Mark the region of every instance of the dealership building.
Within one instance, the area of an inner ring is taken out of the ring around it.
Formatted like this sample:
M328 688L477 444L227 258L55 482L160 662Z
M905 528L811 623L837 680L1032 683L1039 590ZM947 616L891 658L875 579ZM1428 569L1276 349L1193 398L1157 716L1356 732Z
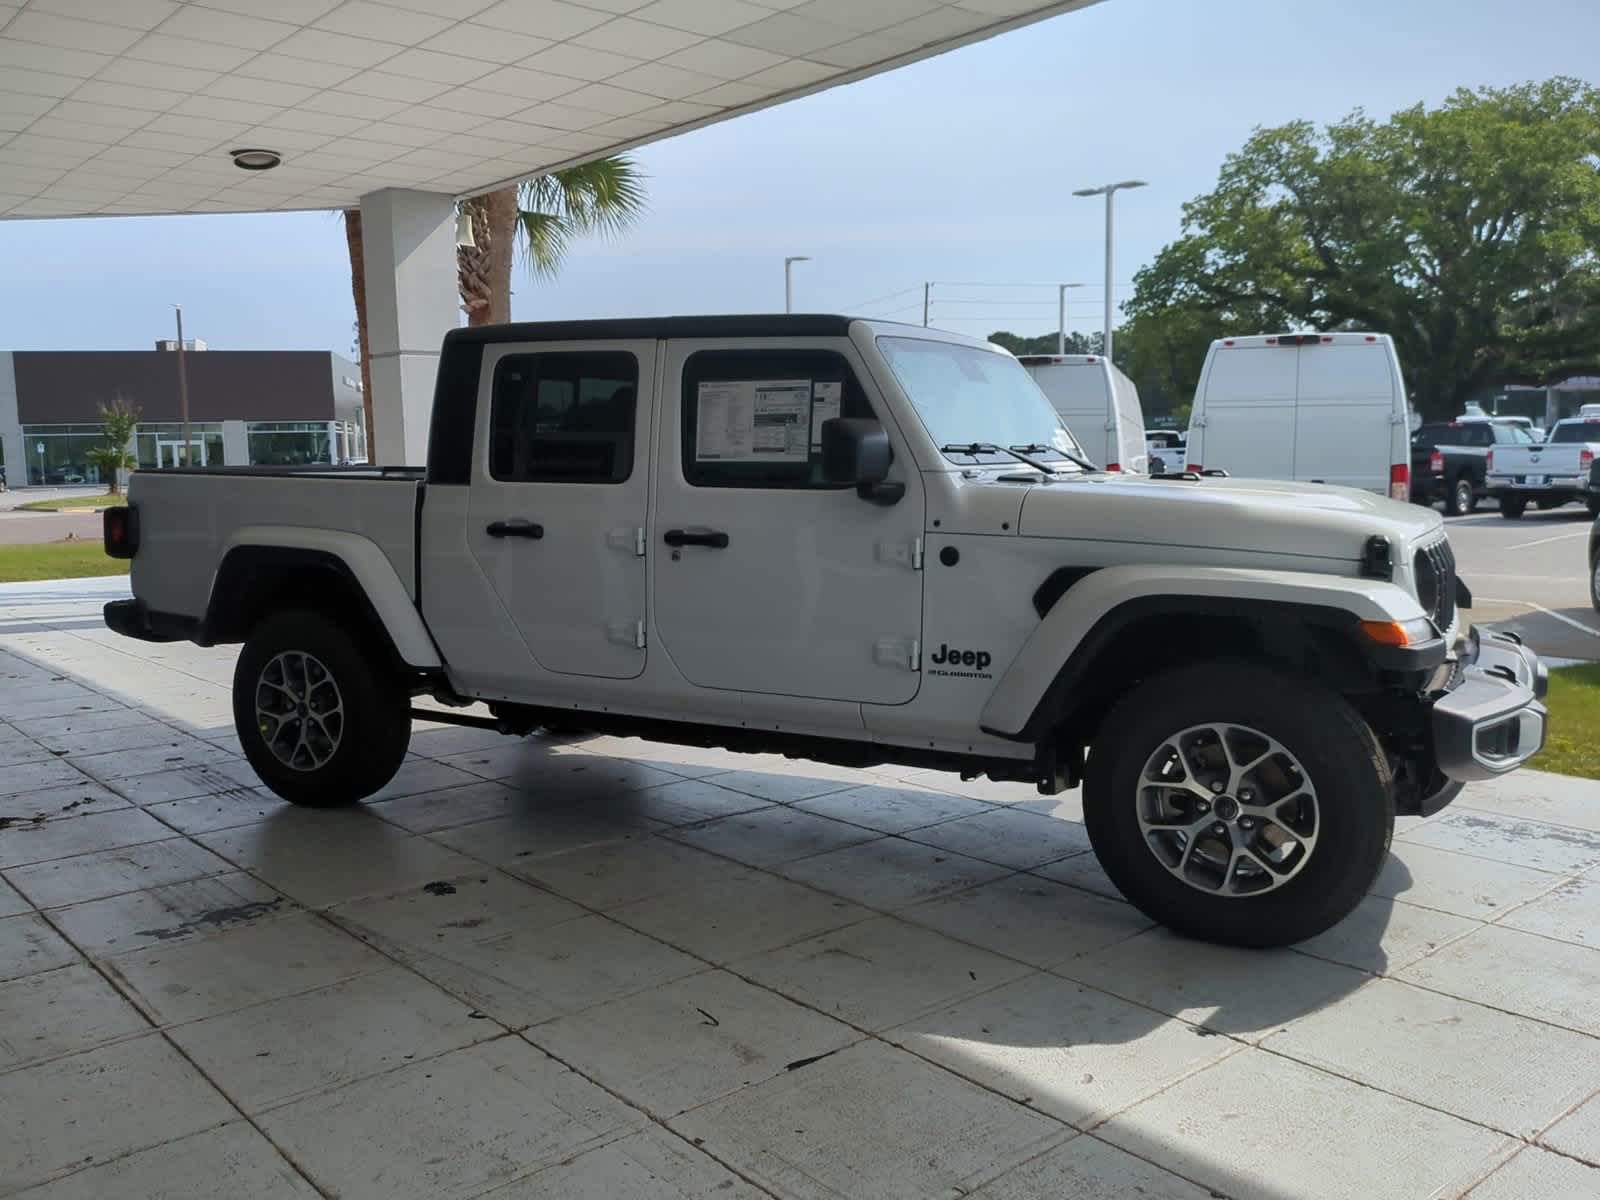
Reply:
M184 444L178 356L175 343L165 342L148 351L0 351L0 461L12 486L102 483L87 453L104 443L102 409L120 399L138 412L138 426L130 449L142 469L191 465L283 465L367 460L359 367L330 352L208 350L202 342L187 343L181 359L187 379L190 430L187 452Z

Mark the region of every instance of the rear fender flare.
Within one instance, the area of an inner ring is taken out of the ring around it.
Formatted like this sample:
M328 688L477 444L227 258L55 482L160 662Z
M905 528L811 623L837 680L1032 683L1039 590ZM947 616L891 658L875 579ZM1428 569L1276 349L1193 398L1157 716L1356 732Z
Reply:
M1085 668L1103 640L1129 621L1169 608L1175 614L1210 612L1246 617L1264 613L1313 620L1320 613L1348 624L1363 620L1403 622L1426 616L1416 599L1394 583L1373 579L1260 569L1153 566L1121 566L1100 569L1073 584L1050 609L1002 675L981 712L980 725L987 732L1001 737L1034 739L1041 734L1038 717L1051 693L1069 685L1074 672Z
M232 551L253 546L269 550L298 550L326 556L342 564L359 587L389 637L400 660L410 667L424 670L441 668L443 662L404 584L382 549L368 538L351 532L298 527L253 526L236 529L221 547L218 571L213 577L207 612L216 596L218 581Z

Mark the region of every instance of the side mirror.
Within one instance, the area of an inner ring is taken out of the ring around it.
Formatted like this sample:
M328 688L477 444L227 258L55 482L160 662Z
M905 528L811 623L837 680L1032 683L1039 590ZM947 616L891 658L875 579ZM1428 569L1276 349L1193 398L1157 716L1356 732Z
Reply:
M854 418L834 418L824 422L821 431L823 477L830 483L854 484L859 497L877 504L891 505L901 500L905 490L904 483L886 480L894 456L887 434L877 420Z

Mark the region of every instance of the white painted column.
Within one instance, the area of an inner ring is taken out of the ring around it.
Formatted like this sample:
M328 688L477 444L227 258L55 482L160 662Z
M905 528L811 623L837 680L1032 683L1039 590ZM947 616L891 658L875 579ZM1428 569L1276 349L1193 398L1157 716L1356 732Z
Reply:
M0 352L0 443L3 447L3 458L9 486L18 487L28 484L26 447L22 437L12 351Z
M423 465L442 335L459 323L454 200L448 195L402 189L385 189L362 197L361 204L369 347L376 447L371 448L373 462L382 465Z
M242 420L223 420L222 425L223 456L225 465L247 465L250 463L246 422Z

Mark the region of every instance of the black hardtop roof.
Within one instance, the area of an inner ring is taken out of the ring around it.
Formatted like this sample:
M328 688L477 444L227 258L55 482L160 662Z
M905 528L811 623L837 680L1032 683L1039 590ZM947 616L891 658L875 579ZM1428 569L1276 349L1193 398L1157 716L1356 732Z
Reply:
M611 339L628 339L845 336L855 317L828 314L739 314L731 315L679 316L513 323L455 329L446 334L446 341L470 344Z

